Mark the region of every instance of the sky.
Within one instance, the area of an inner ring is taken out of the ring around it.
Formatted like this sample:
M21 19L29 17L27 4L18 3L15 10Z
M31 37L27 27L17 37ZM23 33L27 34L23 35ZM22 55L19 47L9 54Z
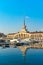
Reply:
M14 33L20 31L21 31L24 21L24 17L25 19L25 21L28 31L43 31L43 0L0 0L0 32L7 34L10 33Z

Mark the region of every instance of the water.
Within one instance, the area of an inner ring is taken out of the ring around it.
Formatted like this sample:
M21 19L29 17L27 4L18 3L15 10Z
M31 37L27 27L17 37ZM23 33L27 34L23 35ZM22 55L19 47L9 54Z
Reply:
M26 52L25 57L23 54L20 49L16 48L4 48L0 47L0 65L43 65L43 49L28 49Z

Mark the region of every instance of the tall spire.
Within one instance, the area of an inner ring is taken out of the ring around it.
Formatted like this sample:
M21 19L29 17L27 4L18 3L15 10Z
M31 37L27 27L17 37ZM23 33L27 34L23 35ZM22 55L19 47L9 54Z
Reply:
M25 21L25 17L24 20L23 28L26 28Z
M24 27L25 25L25 17L24 19Z
M25 17L24 19L24 23L22 28L22 32L27 32L27 31L25 23Z

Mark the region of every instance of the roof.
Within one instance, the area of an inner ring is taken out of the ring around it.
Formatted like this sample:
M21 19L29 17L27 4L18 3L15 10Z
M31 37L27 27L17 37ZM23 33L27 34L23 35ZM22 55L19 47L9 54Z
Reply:
M12 35L13 34L13 35L17 33L9 33L8 35Z
M27 33L34 34L39 33L43 33L43 32L42 32L38 31L40 32L34 31L36 32L31 32L27 31Z

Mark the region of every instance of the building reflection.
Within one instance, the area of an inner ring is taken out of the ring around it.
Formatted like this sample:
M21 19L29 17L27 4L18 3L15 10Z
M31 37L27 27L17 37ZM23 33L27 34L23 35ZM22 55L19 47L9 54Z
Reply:
M21 53L22 51L23 56L25 56L27 51L29 48L29 46L19 46L16 48L20 49Z

